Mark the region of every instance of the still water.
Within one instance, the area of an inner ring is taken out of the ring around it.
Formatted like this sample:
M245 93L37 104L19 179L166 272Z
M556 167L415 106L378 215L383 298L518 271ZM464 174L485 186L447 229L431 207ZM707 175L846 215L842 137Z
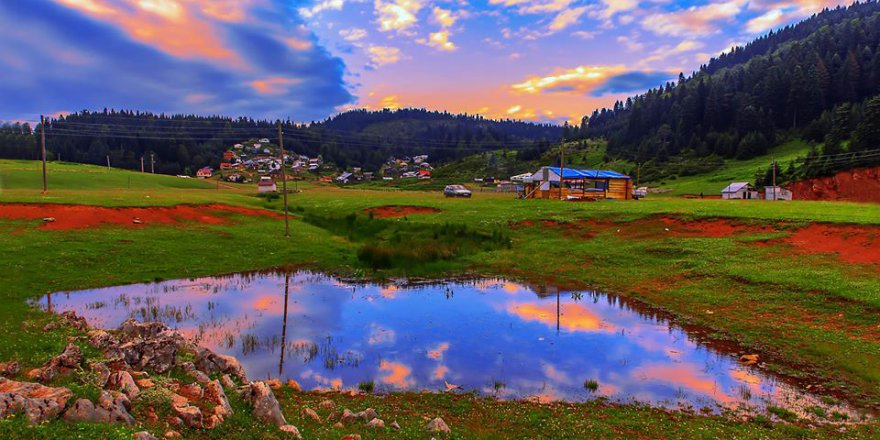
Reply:
M300 272L289 274L244 274L56 293L41 299L40 304L56 312L74 310L93 326L111 328L130 317L163 322L216 351L238 357L251 378L295 379L306 389L356 389L361 382L373 382L377 391L410 390L446 390L455 386L503 398L578 401L603 397L619 402L635 401L673 408L759 410L773 404L799 412L811 405L823 406L817 399L752 367L741 366L733 354L717 352L695 341L685 332L640 307L611 296L587 291L559 292L496 279L416 285L352 284L319 274Z

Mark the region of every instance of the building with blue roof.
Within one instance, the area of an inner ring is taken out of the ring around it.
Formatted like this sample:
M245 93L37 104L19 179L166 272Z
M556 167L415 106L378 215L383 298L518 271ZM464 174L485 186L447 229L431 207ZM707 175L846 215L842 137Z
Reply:
M632 199L633 188L632 179L624 174L609 170L598 170L571 168L563 168L544 166L525 179L524 198L539 198L568 200L591 199L606 199L627 200Z

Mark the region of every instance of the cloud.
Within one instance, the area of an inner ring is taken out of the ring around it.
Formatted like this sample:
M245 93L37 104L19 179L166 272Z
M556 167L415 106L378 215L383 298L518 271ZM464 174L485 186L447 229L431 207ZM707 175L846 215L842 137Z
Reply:
M300 15L306 18L311 18L317 15L326 10L334 10L338 11L342 10L344 4L344 0L324 0L314 5L310 8L302 8L298 9Z
M616 41L619 43L623 44L626 48L627 51L634 52L639 52L644 50L644 44L639 41L637 35L629 36L622 36L617 36Z
M339 31L339 35L345 40L353 43L361 40L365 38L368 34L365 29L357 28L352 28L350 29L344 29Z
M434 47L440 50L445 51L453 51L457 49L456 45L449 40L449 31L445 30L440 30L440 31L429 34L429 38L426 42L429 46Z
M458 19L458 17L454 15L451 10L445 9L438 7L434 7L432 11L433 17L433 21L439 25L443 28L448 28L454 25Z
M591 40L595 38L596 34L595 32L585 31L576 31L571 33L572 36L585 40Z
M0 85L0 119L13 119L61 110L114 108L137 109L157 112L243 115L272 118L288 114L301 120L322 119L337 106L353 101L343 78L344 64L314 43L316 37L295 25L296 17L274 19L275 15L257 16L250 10L227 1L143 2L122 7L118 3L101 0L30 0L26 8L14 2L0 2L0 42L6 55L19 61L4 66L4 80ZM293 37L304 43L296 50L288 45L284 37ZM194 8L210 4L216 6L201 12Z
M747 32L753 34L757 34L778 26L789 19L790 17L780 9L774 9L765 13L746 22L745 27Z
M587 11L587 7L578 7L574 8L568 9L558 14L549 25L549 30L555 32L562 30L578 22L581 16Z
M572 69L562 70L557 70L554 74L541 77L531 77L520 83L511 85L513 91L531 94L547 92L569 92L586 93L591 91L606 81L610 75L626 72L625 66L580 66Z
M390 31L405 32L418 21L416 15L422 7L422 3L417 0L396 0L393 2L388 2L381 0L376 0L374 4L375 12L378 17L378 21L381 31L385 32Z
M564 11L573 3L573 0L490 0L489 3L493 5L501 5L516 8L517 13L524 15L531 14L554 13Z
M747 0L732 0L718 3L711 3L701 6L695 6L667 13L650 15L645 17L642 22L642 27L659 35L681 36L686 35L706 35L718 32L717 21L731 21L742 12Z
M376 45L368 47L367 52L373 65L376 67L397 63L401 58L401 50L395 47L385 46L374 46Z
M602 11L602 16L605 18L610 18L620 12L628 11L636 8L639 4L639 0L601 0L605 7Z
M661 85L675 76L667 72L633 71L613 76L609 78L600 86L591 91L591 96L600 96L608 94L639 92Z

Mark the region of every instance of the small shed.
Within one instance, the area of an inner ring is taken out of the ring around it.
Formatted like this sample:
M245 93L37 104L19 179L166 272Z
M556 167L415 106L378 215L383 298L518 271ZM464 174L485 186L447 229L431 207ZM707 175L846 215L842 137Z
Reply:
M633 186L632 179L628 176L614 171L551 167L543 167L524 180L525 184L523 198L574 199L609 199L628 200L632 199Z
M733 182L722 190L722 199L758 199L758 193L750 183L746 182Z
M267 176L262 176L258 182L258 192L260 193L277 192L277 188L276 184L272 178Z
M764 189L765 193L764 196L765 200L785 200L790 201L793 197L793 193L789 190L780 186L766 186Z

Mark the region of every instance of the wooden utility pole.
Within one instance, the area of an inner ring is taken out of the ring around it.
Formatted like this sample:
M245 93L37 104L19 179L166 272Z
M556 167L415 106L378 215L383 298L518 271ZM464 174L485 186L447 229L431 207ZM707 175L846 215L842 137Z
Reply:
M773 196L773 201L777 200L777 185L776 181L777 167L777 163L775 159L772 164L772 174Z
M150 154L151 160L151 174L155 174L155 165L154 154L152 153Z
M640 185L640 169L641 165L640 162L637 162L637 175L636 190Z
M286 330L287 326L288 304L290 277L290 273L285 273L284 307L283 310L283 324L281 342L281 350L279 366L279 380L283 372L284 359L286 344Z
M141 169L141 173L143 173L145 172L144 163L144 157L143 155L140 159Z
M285 221L285 237L290 237L289 230L288 200L285 163L284 157L285 155L283 143L283 135L281 122L279 118L278 123L278 135L280 151L282 178L282 185Z
M47 171L46 158L47 154L46 150L45 131L45 119L43 115L41 115L41 141L42 163L43 194L48 193L47 180Z
M110 162L110 158L108 154L106 157L106 158L108 170L112 169L111 168Z
M560 158L560 179L559 186L560 196L560 200L564 200L563 190L564 186L564 149L565 141L564 138L560 146L561 151Z

